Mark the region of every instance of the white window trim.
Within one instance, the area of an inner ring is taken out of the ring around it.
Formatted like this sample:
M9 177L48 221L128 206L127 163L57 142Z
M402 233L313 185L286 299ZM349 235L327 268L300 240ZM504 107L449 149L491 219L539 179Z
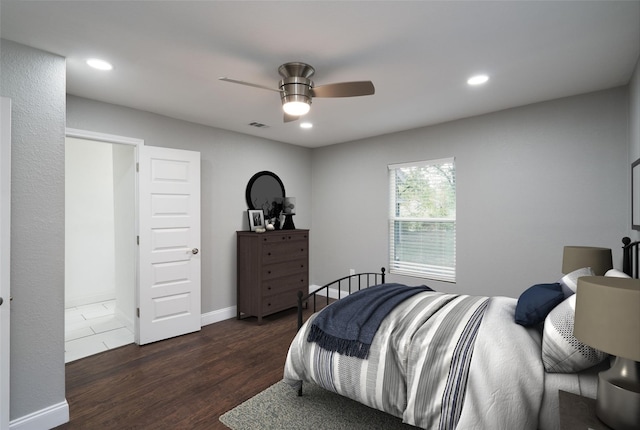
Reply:
M422 167L441 164L453 163L455 167L455 157L439 159L400 163L392 164L388 165L389 175L389 216L388 220L389 236L389 272L393 274L403 275L447 282L456 282L456 249L455 232L457 220L457 214L454 219L444 218L407 218L395 216L395 179L393 171L397 169L409 167ZM453 267L405 262L398 263L393 260L394 251L396 246L394 235L396 221L405 221L409 222L414 221L442 222L453 223L454 227L454 238L453 251L454 263Z

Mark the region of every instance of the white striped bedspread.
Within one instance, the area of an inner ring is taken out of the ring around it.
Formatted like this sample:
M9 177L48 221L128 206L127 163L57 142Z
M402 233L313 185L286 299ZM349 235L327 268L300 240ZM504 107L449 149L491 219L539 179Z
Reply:
M291 344L285 364L284 381L296 388L305 380L374 408L402 418L404 422L424 429L533 430L537 428L544 387L544 371L540 356L540 335L534 330L527 329L514 323L516 299L501 297L481 297L433 292L422 292L402 302L384 319L373 340L368 359L364 360L327 351L306 340L314 314L303 326Z

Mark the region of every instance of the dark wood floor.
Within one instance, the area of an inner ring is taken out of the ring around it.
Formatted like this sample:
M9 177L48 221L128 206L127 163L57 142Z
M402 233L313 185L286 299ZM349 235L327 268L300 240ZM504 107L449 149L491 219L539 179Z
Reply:
M284 364L289 345L296 332L296 310L292 309L264 318L260 327L254 317L241 320L232 319L203 327L199 332L143 346L129 345L66 364L66 396L70 409L70 422L56 428L68 429L227 429L219 421L220 415L282 379Z

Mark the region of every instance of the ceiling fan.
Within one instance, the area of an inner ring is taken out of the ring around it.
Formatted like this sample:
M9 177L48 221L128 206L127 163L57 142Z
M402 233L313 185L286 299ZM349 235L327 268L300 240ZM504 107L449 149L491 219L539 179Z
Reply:
M309 112L313 97L348 97L372 95L376 92L372 81L357 81L336 83L317 86L309 79L315 74L315 69L306 63L298 62L290 62L282 65L277 69L282 78L279 82L278 88L274 88L220 76L219 80L274 91L280 93L284 114L284 122L294 121Z

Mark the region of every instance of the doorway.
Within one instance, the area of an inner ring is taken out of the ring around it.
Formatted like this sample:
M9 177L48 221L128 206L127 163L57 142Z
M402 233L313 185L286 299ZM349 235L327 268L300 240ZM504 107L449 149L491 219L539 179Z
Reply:
M136 231L136 146L126 143L118 143L92 138L68 131L65 146L65 363L134 342L134 321L137 268Z

